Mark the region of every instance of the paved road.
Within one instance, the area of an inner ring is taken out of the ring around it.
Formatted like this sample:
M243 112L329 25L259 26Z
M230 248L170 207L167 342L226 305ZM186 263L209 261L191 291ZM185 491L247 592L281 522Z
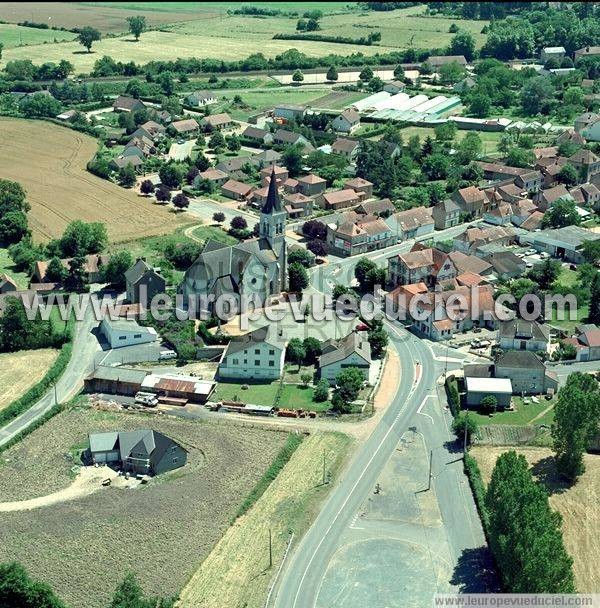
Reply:
M92 308L88 307L87 313L84 319L76 324L72 355L69 363L54 387L48 390L41 399L25 412L0 429L0 447L6 443L25 429L34 421L53 407L56 401L64 402L74 397L83 385L83 379L92 369L95 354L99 348L98 340L90 331L97 323L94 318Z
M446 349L417 338L399 325L386 322L391 345L398 353L402 370L396 394L380 422L366 442L361 445L312 526L294 551L279 581L274 605L279 608L372 607L413 606L417 608L430 606L434 592L484 591L494 582L474 575L490 565L482 530L452 434L449 429L451 418L444 406L443 388L436 382L445 368L449 370L462 366L461 357L445 356ZM357 259L347 259L314 271L311 278L314 291L330 293L334 281L348 285ZM411 248L411 241L369 256L382 266L391 254ZM441 238L453 235L453 228Z

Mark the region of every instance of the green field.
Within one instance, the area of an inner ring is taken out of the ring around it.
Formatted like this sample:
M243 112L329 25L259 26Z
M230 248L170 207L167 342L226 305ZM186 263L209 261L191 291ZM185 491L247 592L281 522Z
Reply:
M4 49L6 49L28 45L42 45L40 44L75 40L76 35L74 32L49 30L28 27L24 27L13 24L8 24L0 23L0 42L4 45Z
M19 273L14 270L13 262L12 261L8 254L8 250L4 248L0 248L0 274L6 274L12 278L16 282L19 289L26 289L29 281L28 276L24 273Z
M295 48L312 57L324 56L333 53L344 55L359 53L366 55L405 49L410 46L417 48L444 48L454 36L448 31L454 20L422 16L423 7L415 7L386 12L360 11L354 10L346 13L325 15L320 21L322 35L355 38L365 37L376 30L382 34L382 41L376 45L337 44L305 40L272 40L276 33L295 33L297 17L274 17L260 18L238 15L227 15L224 8L232 6L224 3L208 3L200 9L195 3L102 3L103 7L113 10L117 8L159 11L161 15L172 12L174 22L182 12L202 14L198 19L161 25L161 31L153 30L144 33L139 42L133 41L130 35L104 39L94 44L92 53L82 52L82 47L76 42L70 42L5 49L4 60L29 59L36 63L66 59L74 63L77 74L89 72L98 58L107 55L119 61L133 61L143 64L153 60L168 60L191 57L207 57L235 61L254 53L261 53L267 57L273 57L290 48ZM474 34L478 47L484 43L485 36L480 33L485 21L458 20L459 27ZM287 3L296 10L303 10L308 3ZM326 10L343 10L345 3L333 3L334 7ZM329 3L315 3L315 8L329 7Z
M519 426L528 425L532 423L537 425L544 424L551 424L553 417L553 408L555 404L555 400L547 400L543 398L537 404L530 401L528 404L524 404L522 398L514 398L513 402L515 406L515 410L511 411L501 411L496 413L491 416L480 414L476 412L469 412L469 416L476 422L478 426L485 425L514 425ZM540 416L545 411L544 415Z

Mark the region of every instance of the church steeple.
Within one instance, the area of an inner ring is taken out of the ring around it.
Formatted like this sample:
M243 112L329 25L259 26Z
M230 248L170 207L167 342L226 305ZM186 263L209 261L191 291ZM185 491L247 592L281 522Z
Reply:
M273 166L272 173L270 179L268 192L266 201L263 207L261 212L264 214L270 214L274 212L279 212L283 211L281 202L278 191L277 186L274 167Z

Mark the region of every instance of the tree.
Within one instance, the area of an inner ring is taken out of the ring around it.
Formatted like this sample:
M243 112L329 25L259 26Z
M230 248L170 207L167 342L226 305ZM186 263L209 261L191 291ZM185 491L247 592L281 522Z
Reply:
M562 167L557 175L557 178L559 182L567 186L573 186L577 184L579 180L579 175L577 169L571 164L567 163Z
M243 230L247 229L248 224L245 218L241 216L236 216L231 220L230 224L230 228L234 230Z
M50 282L57 283L62 283L65 279L67 274L67 270L63 265L60 259L56 255L49 262L46 271L45 275L45 279Z
M542 227L560 228L571 225L579 225L581 222L581 217L577 211L576 202L569 198L564 197L555 201L550 208L546 211L542 220Z
M549 78L544 76L539 76L527 80L523 86L521 93L521 104L524 113L529 116L534 116L539 113L544 114L549 114L551 109L552 103L554 96L554 88Z
M298 69L296 69L293 74L292 77L292 81L296 83L300 83L304 80L304 76L302 72Z
M364 292L368 291L371 286L368 277L370 271L377 270L377 266L375 262L366 257L361 257L357 262L354 269L354 275L359 284L359 288Z
M571 559L565 549L561 532L561 516L550 508L546 491L542 485L535 482L524 457L512 450L503 454L497 459L485 497L485 508L488 518L487 526L490 546L502 577L504 590L509 593L573 593L575 589Z
M53 243L57 253L62 257L71 257L79 255L86 255L100 252L104 250L108 241L106 227L103 223L97 222L86 223L80 220L75 220L67 225L62 236L58 241L49 243L46 249L50 250Z
M126 575L123 581L116 589L111 603L109 608L173 608L174 604L174 599L155 598L145 598L142 590L132 573Z
M241 149L241 144L239 138L235 135L233 135L227 139L227 147L231 152L235 152Z
M169 189L162 185L157 188L155 192L155 196L157 201L164 204L168 203L171 199L171 193Z
M369 81L374 77L374 73L371 67L369 66L365 66L359 74L359 78L363 83Z
M318 239L310 240L307 245L307 249L313 254L318 257L323 257L327 255L328 251L327 246L325 241Z
M111 255L109 260L103 268L102 273L103 280L107 283L114 285L119 288L123 288L125 285L125 272L133 265L133 258L129 250L121 250Z
M181 186L183 179L183 170L180 165L173 163L163 164L159 170L159 175L162 185L171 189L177 189Z
M465 432L467 435L467 443L470 443L471 438L477 431L477 424L475 421L473 416L469 416L469 412L459 412L457 416L453 419L452 426L452 430L459 440L464 442Z
M527 275L528 278L537 283L541 290L548 290L552 284L559 276L561 272L561 262L549 258L535 265L530 270Z
M31 234L28 227L27 217L23 211L16 210L14 211L10 211L0 216L0 244L3 246L8 246L14 243L17 243Z
M426 157L422 163L421 168L423 174L430 180L440 180L446 178L452 160L447 155L440 153L435 153Z
M22 566L16 562L0 564L0 606L8 607L31 608L65 608L63 602L58 598L47 584L32 580Z
M313 375L309 372L305 372L300 375L300 377L301 381L304 387L307 387L308 385L311 381L313 377Z
M583 456L589 445L590 441L597 430L600 419L600 395L598 383L593 376L579 372L569 374L566 384L559 390L552 429L553 445L558 469L563 476L572 481L576 480L585 470Z
M222 212L217 212L215 213L214 213L212 218L214 222L219 223L223 223L225 220L225 214Z
M535 161L535 157L532 151L517 146L509 149L506 158L506 164L512 167L527 168L533 165Z
M468 102L469 111L475 116L479 118L484 118L488 116L490 112L491 108L491 99L488 94L482 93L476 93L471 95Z
M314 256L310 252L302 248L298 248L291 251L288 255L288 264L299 263L306 268L310 268L314 263Z
M159 74L156 80L165 95L169 97L174 94L175 86L175 81L173 75L170 71L164 71Z
M401 64L398 64L395 68L393 74L395 79L399 80L403 80L405 76L404 68L403 68Z
M492 413L496 411L497 405L497 398L493 395L487 395L481 400L480 405L480 409L482 413Z
M26 97L20 104L19 107L25 116L31 118L36 118L49 117L54 118L61 110L61 105L59 101L50 96L39 93L35 93L34 95Z
M282 163L288 170L290 177L295 177L299 175L302 169L303 162L302 158L303 156L301 147L298 145L293 145L287 147L282 154Z
M313 396L313 400L316 402L324 402L328 400L329 394L329 384L327 380L321 379L318 383L314 391Z
M336 377L336 386L335 393L339 395L344 403L349 404L357 399L364 381L364 377L361 371L355 367L349 367L340 372Z
M374 93L377 92L382 91L384 86L384 83L382 79L376 76L374 76L374 77L370 79L368 83L367 88L369 91Z
M585 240L582 245L581 252L586 261L593 264L600 259L600 240Z
M448 121L435 126L434 130L435 136L437 141L452 141L456 135L457 129L456 123L452 121Z
M146 196L148 196L154 192L155 188L154 184L149 180L147 179L141 182L140 187L140 192Z
M338 72L335 66L331 65L328 70L326 74L326 80L329 81L334 82L332 81L337 81L339 77Z
M187 196L182 192L180 192L174 197L172 202L177 210L181 211L189 207L190 202Z
M309 282L308 272L302 264L296 262L288 265L288 282L290 291L295 292L301 292L308 286Z
M302 231L303 235L309 239L314 240L314 239L325 240L327 233L327 227L324 223L317 220L309 220L302 225Z
M305 354L304 361L305 365L316 365L318 357L322 354L322 349L321 344L319 340L313 337L308 337L304 339L303 343L305 350Z
M475 41L473 35L466 31L458 31L451 41L448 50L448 54L456 56L459 55L464 55L468 62L471 62L475 53Z
M438 72L441 84L454 84L458 82L465 77L466 73L465 69L456 61L449 62L451 63L446 63L439 67Z
M120 185L127 188L131 188L136 182L136 172L131 163L129 163L124 167L119 170L118 179Z
M371 354L373 358L377 359L381 358L387 346L388 342L388 336L383 328L378 328L368 332L368 339L371 349Z
M215 131L211 136L209 140L209 148L216 152L217 152L225 147L226 143L225 139L223 135L220 131Z
M145 16L133 16L126 18L129 26L129 30L134 36L136 41L138 41L141 34L145 31L146 27L146 20Z
M70 259L68 273L65 279L65 286L68 291L81 292L85 290L87 283L87 275L85 271L86 257L80 253L78 253Z
M285 359L291 363L297 364L299 370L305 358L306 354L305 348L303 342L298 338L292 338L288 343L286 348Z
M600 324L600 273L596 272L592 281L590 288L589 307L588 318L589 322L597 325Z
M77 38L78 42L87 49L88 53L91 53L91 49L94 42L101 40L101 34L98 30L94 28L89 26L85 26L80 30Z

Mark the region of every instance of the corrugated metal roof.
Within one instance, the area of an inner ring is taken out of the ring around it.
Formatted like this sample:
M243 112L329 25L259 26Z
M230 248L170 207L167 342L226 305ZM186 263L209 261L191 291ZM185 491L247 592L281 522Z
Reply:
M484 392L495 393L512 394L512 384L510 379L498 378L466 377L467 392L476 392L480 393Z

